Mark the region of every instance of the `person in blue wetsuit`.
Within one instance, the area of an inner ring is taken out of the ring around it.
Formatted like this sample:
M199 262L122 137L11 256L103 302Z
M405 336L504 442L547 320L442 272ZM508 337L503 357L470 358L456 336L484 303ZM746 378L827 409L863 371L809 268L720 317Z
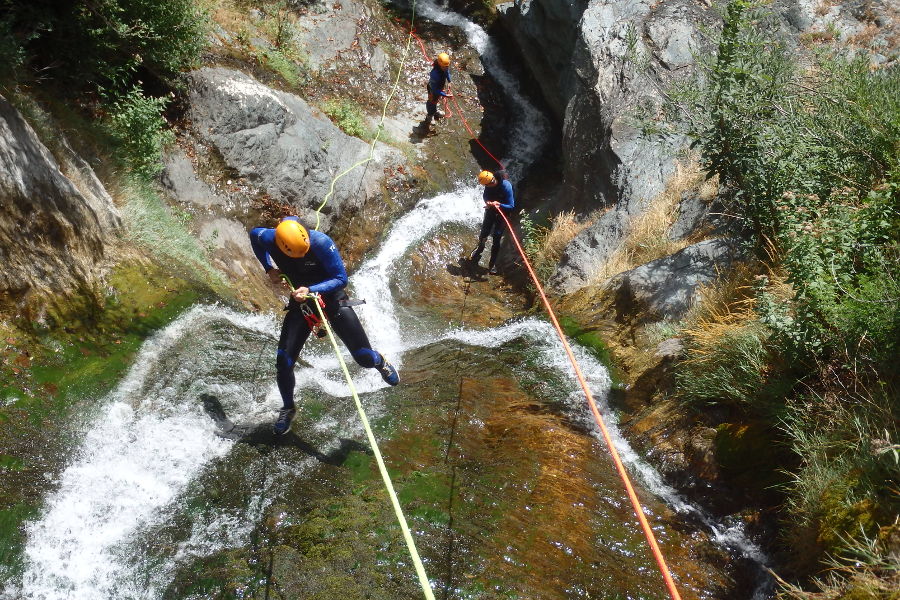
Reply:
M488 236L492 235L492 244L489 263L489 274L497 275L496 261L499 253L501 238L506 229L506 225L498 213L497 208L503 210L505 215L509 215L515 206L513 189L503 170L498 175L486 170L479 173L478 178L479 183L484 186L483 199L485 203L485 210L477 247L470 256L469 261L476 266L480 260Z
M437 103L441 97L452 97L452 95L443 90L451 80L450 68L450 58L448 54L444 53L440 53L434 61L432 69L429 76L429 81L427 85L428 97L426 101L426 124L430 124L432 119L441 119L443 115L437 112Z
M273 428L276 434L284 434L289 430L296 411L294 401L295 378L293 368L318 316L318 311L310 294L318 294L324 301L324 311L333 329L344 343L357 363L364 367L378 369L384 381L391 385L398 385L399 379L397 371L380 353L372 349L367 336L344 290L348 280L344 264L332 239L324 233L308 229L295 217L286 217L274 228L256 227L249 234L253 251L273 283L280 283L285 276L293 289L282 326L276 357L277 382L284 404Z

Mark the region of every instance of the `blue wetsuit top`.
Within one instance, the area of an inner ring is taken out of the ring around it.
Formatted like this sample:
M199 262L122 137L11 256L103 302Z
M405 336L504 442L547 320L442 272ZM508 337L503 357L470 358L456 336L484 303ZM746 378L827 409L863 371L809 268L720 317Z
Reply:
M435 64L430 73L428 87L432 94L436 96L447 96L447 94L443 91L446 83L451 81L450 70L449 68L445 71Z
M272 262L287 276L293 287L307 287L313 293L328 295L341 291L347 284L348 278L343 261L332 239L325 234L315 230L308 229L310 244L310 249L303 258L295 258L287 256L275 245L275 228L256 227L250 233L250 240L254 253L267 273L273 267ZM295 216L286 218L299 221Z
M499 207L507 213L513 209L515 204L512 185L509 180L499 178L498 185L494 186L485 186L482 199L486 202L496 201L500 203Z

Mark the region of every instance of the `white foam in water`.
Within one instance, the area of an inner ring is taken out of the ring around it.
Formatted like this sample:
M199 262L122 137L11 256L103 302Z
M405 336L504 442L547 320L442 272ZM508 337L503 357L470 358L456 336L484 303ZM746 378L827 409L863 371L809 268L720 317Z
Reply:
M154 521L155 511L171 502L208 462L227 453L232 444L213 434L214 423L195 404L161 396L167 388L154 388L153 369L167 350L189 338L203 324L219 318L250 331L272 332L271 317L245 315L215 307L195 307L144 344L133 367L121 382L73 455L72 464L61 474L56 491L46 499L47 509L38 521L28 524L22 589L6 588L3 597L44 599L69 598L88 600L122 597L118 583L129 567L115 556L115 549L139 529ZM250 529L250 522L233 530L237 538ZM148 387L160 394L141 396Z
M395 222L375 257L365 263L350 279L357 296L366 300L373 307L358 311L374 347L399 361L401 352L407 349L409 342L404 340L396 314L389 284L394 266L408 250L441 226L448 223L458 223L473 226L480 222L483 211L481 191L477 186L461 188L418 203L413 209Z

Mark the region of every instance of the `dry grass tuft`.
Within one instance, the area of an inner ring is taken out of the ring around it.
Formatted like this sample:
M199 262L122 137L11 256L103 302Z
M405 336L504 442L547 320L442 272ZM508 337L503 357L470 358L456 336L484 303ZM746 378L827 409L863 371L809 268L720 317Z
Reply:
M598 219L603 211L596 211L581 220L577 217L574 210L562 212L553 217L550 228L540 228L539 236L538 249L533 261L537 271L546 277L551 273L561 258L565 248L577 235L590 226Z
M718 178L706 179L706 175L694 158L685 163L677 165L675 173L668 180L664 191L651 202L647 210L633 221L627 236L620 246L594 276L593 285L600 284L616 274L629 270L656 259L675 253L691 244L701 241L705 236L704 232L681 240L669 240L668 232L677 217L677 208L686 192L694 192L704 201L709 202L714 199L718 191Z
M579 234L595 222L601 213L592 213L582 220L577 219L574 209L556 215L552 220L552 224L542 242L541 255L546 257L551 262L558 262L566 246Z
M769 266L775 262L762 267L745 264L738 265L729 275L701 288L699 292L699 301L693 306L684 319L682 334L691 340L694 351L703 354L703 348L712 347L725 336L745 327L758 319L756 308L757 282L761 277L766 280L766 291L777 300L787 300L793 296L793 289L787 281L787 274L781 270Z

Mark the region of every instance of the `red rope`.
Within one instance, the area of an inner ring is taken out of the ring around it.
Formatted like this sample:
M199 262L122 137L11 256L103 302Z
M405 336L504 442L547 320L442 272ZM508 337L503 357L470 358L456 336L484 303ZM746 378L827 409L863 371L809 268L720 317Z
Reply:
M506 169L505 165L491 153L474 133L469 124L464 114L458 105L455 95L452 96L453 102L457 109L460 118L471 137L502 169Z
M642 529L665 582L666 587L672 600L681 600L680 596L654 534L647 520L645 513L635 492L629 476L613 443L607 428L581 370L536 274L533 269L508 219L501 209L495 206L504 221L533 281L571 363L596 421L637 516ZM489 151L474 133L457 102L455 96L451 96L460 118L471 137L501 168L505 169L505 165ZM430 64L431 60L420 37L410 28L410 33L417 41L425 60ZM443 102L450 116L446 96Z
M611 455L616 468L625 487L646 538L663 577L669 594L673 600L681 600L671 575L653 532L647 520L643 509L635 492L629 476L613 443L603 418L593 398L585 378L539 281L515 233L509 220L500 208L495 206L505 223L516 246L539 293L547 312L569 358L596 421Z

